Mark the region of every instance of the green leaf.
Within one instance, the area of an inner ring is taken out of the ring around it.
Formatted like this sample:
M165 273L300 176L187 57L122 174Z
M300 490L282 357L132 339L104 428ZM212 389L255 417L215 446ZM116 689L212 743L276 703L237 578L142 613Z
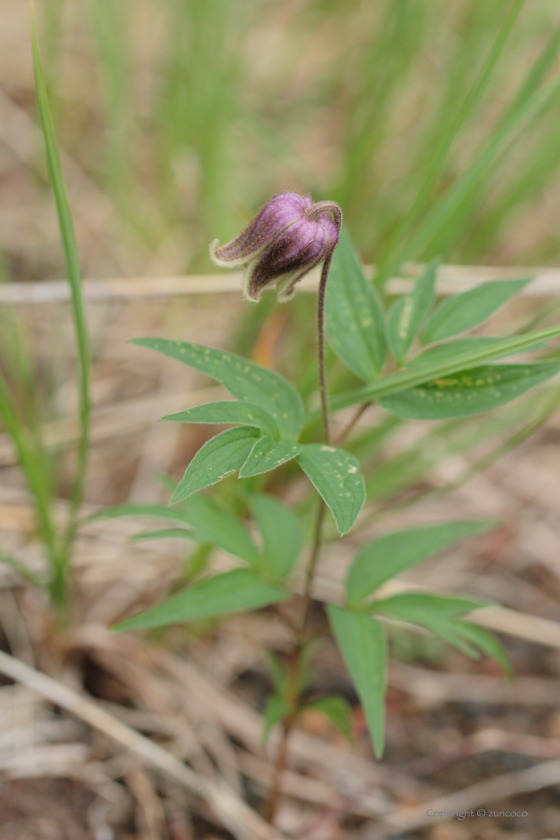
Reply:
M267 698L264 714L264 724L262 738L262 743L265 744L267 742L273 727L284 719L292 710L292 706L284 699L277 695L273 695Z
M279 430L273 418L263 409L259 405L240 401L221 401L198 406L173 414L162 417L162 420L192 423L241 425L250 426L260 429L261 433L268 435L273 438L279 438Z
M505 404L520 396L532 388L550 378L560 371L560 362L546 362L523 365L489 365L462 371L418 386L379 400L379 405L393 415L407 419L439 420L471 415L490 410Z
M385 582L405 570L442 551L460 539L483 532L496 525L496 521L457 521L413 528L390 533L375 539L363 546L358 552L349 570L346 582L346 594L349 605L356 608Z
M304 445L297 459L300 465L332 512L341 536L348 532L353 525L365 501L365 486L359 463L355 457L346 451L330 446L318 444Z
M513 669L508 656L504 648L497 638L491 633L478 625L468 621L455 622L455 626L464 637L485 654L495 659L501 667L508 679L513 679Z
M384 747L385 695L387 659L387 649L384 631L380 623L369 615L362 613L352 613L328 604L327 610L331 626L336 640L354 683L363 708L372 740L375 754L378 759L382 756Z
M503 339L496 337L488 337L474 336L452 340L429 347L411 359L407 361L407 367L417 369L451 361L458 356L461 357L470 352L489 349L494 349Z
M439 615L449 618L454 618L484 607L492 606L491 603L477 599L448 596L426 592L405 592L381 600L373 601L372 610L392 618L418 624L422 624L432 616Z
M252 497L251 504L263 541L263 555L260 566L268 579L275 583L282 581L290 572L299 558L302 545L302 530L299 522L292 512L272 496L268 495L260 495Z
M290 597L290 593L283 589L266 585L251 569L236 569L203 580L176 594L164 602L117 625L114 630L129 630L163 626L245 610L252 610L285 600Z
M132 343L155 350L190 366L204 373L218 381L238 399L259 406L272 417L282 436L291 439L297 439L303 423L304 411L302 400L298 393L284 378L273 372L232 353L192 343L154 338L136 338Z
M532 278L517 280L508 280L488 282L468 291L444 300L437 308L428 322L424 331L423 339L424 343L432 343L466 331L486 320L491 315L528 284Z
M551 339L560 336L560 325L520 336L501 339L489 344L478 345L450 357L445 356L431 363L417 366L412 365L404 370L388 375L377 381L331 397L330 406L333 411L357 404L383 398L415 387L431 380L447 376L454 373L513 354L535 349Z
M263 436L254 445L251 450L239 473L239 478L244 478L261 474L272 470L284 463L294 458L301 451L301 444L289 441L275 441L267 436Z
M390 311L388 319L388 338L392 353L398 363L402 365L413 342L431 307L434 296L437 269L440 262L438 257L428 264L422 276L418 279L412 292L396 301Z
M289 680L287 675L278 657L272 651L265 651L265 657L272 679L276 694L280 697L286 697Z
M375 612L397 620L404 621L424 627L473 658L479 658L479 651L494 657L502 667L507 675L511 677L511 664L502 646L492 634L472 622L457 619L466 613L485 607L491 607L491 603L473 599L426 593L408 592L375 602L371 607Z
M129 517L127 516L141 517L146 516L180 522L194 529L187 538L217 546L255 566L259 561L259 552L241 523L226 509L214 500L204 495L198 495L190 498L188 502L180 507L170 508L161 504L129 504L117 506L100 511L84 520L85 522L103 518ZM150 538L143 533L135 538Z
M170 500L170 504L174 504L183 500L203 489L216 483L236 472L242 467L258 436L258 432L255 428L242 426L224 431L205 443L198 451L190 463L181 481L176 488Z
M362 267L349 239L343 230L332 260L326 292L325 321L328 339L334 351L350 370L362 379L369 380L377 378L383 366L386 351L383 310L377 291L364 275Z
M215 500L204 494L200 494L190 498L185 507L190 523L194 528L201 542L208 543L216 546L244 560L253 566L257 566L259 561L259 552L242 523L229 511Z
M337 695L333 695L303 705L302 711L309 710L314 710L322 712L341 733L345 737L349 744L352 744L352 708L344 697Z
M168 528L166 529L160 529L138 533L139 534L132 535L131 540L137 541L174 538L191 540L198 542L206 542L193 529L175 528Z

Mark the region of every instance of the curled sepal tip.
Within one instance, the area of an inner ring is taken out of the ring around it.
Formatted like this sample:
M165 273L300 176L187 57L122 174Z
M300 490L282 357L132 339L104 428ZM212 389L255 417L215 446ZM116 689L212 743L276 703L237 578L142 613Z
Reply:
M294 297L296 284L312 269L329 258L337 244L342 220L342 215L339 205L330 201L314 203L310 197L288 192L274 196L259 212L238 237L221 247L216 239L210 246L210 257L216 265L232 268L244 267L243 294L249 301L258 302L263 289L270 284L276 284L278 299L281 303Z

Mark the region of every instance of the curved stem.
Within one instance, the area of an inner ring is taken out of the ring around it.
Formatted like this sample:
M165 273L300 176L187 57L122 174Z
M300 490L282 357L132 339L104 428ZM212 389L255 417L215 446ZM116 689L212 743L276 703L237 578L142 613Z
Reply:
M326 289L330 267L332 259L332 251L323 264L318 293L318 312L317 323L318 345L319 387L320 392L325 443L330 445L330 431L328 398L326 368L325 353L325 331L324 320Z
M300 704L300 680L303 652L307 642L306 633L312 602L312 590L315 572L320 555L322 543L324 519L326 508L324 501L320 497L315 524L313 544L306 573L301 617L299 627L295 629L295 645L288 680L288 701L292 709L282 722L282 733L276 756L271 785L265 809L265 818L270 824L274 823L282 794L282 782L288 759L289 738L297 720ZM325 336L324 319L326 288L332 256L332 251L323 264L318 293L318 311L317 318L319 385L321 400L325 444L330 445L330 428L325 353Z

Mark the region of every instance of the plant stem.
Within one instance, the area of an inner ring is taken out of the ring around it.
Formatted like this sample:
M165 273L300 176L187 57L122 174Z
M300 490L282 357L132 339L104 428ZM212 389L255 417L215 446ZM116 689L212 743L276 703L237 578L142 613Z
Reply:
M325 333L324 318L326 289L329 271L332 259L332 253L326 258L322 268L318 293L318 315L317 319L318 351L319 382L325 443L330 445L330 430L328 398L325 353Z
M320 555L322 543L324 519L326 508L324 501L320 498L316 517L313 544L306 574L301 616L299 627L295 629L295 647L290 668L287 695L288 702L292 708L282 723L282 733L276 756L272 780L265 809L265 818L270 824L274 823L282 794L282 781L287 764L289 739L299 714L302 655L307 642L306 633L312 601L312 590L315 572ZM332 252L323 264L318 293L318 315L317 319L319 380L325 443L330 446L330 430L325 352L325 337L324 318L326 287L332 256Z

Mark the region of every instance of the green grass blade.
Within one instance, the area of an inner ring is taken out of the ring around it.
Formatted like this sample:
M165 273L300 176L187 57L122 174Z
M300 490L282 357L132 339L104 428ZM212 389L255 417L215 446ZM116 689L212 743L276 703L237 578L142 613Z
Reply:
M84 493L89 443L89 424L90 408L89 381L90 351L82 288L81 272L72 218L61 164L50 114L46 87L39 55L33 11L32 6L32 44L33 64L39 112L46 150L47 166L55 200L60 231L71 294L71 305L74 323L78 361L79 417L80 434L78 446L78 463L71 493L69 518L65 539L65 546L59 562L63 565L68 562L77 527L78 513Z

